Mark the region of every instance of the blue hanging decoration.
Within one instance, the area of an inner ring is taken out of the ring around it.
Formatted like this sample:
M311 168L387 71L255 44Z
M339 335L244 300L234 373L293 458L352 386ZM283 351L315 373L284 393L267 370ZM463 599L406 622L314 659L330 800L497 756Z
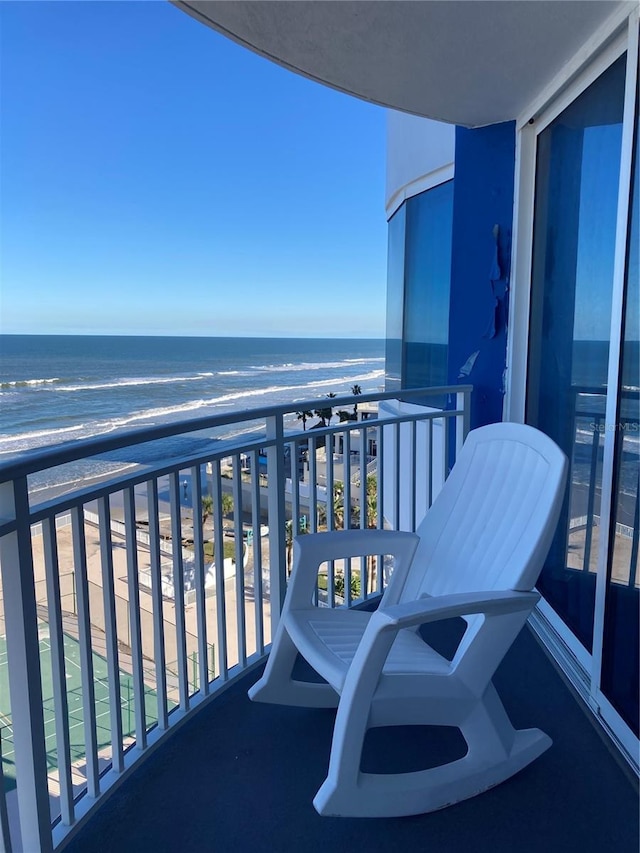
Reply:
M491 283L492 288L502 277L502 273L499 261L499 225L495 224L492 230L494 241L494 251L492 265L489 278Z
M490 320L483 334L483 337L491 339L496 336L499 323L499 311L500 303L496 293L496 285L502 277L502 273L499 261L499 225L495 224L492 230L494 241L494 249L492 263L489 275L490 285L493 298L493 303Z
M459 371L458 379L462 379L468 377L472 371L476 361L480 353L479 350L472 353L461 367Z

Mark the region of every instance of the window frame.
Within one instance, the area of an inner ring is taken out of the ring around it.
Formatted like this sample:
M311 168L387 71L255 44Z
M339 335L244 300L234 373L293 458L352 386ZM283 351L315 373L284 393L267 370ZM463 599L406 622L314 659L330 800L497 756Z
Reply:
M517 122L511 297L507 354L507 382L504 407L504 420L524 422L526 399L532 274L537 141L540 133L626 51L627 57L612 296L606 420L615 422L618 396L623 321L624 283L631 194L632 164L638 67L639 11L634 10L601 31L588 48L568 64L566 71L525 110ZM604 536L598 555L593 650L590 654L546 601L542 598L531 620L533 627L608 733L617 743L626 759L637 773L638 740L600 690L604 621L604 611L609 553L608 537ZM615 458L615 432L610 430L605 439L602 482L601 529L609 530L613 505L612 487ZM576 71L578 60L582 71Z

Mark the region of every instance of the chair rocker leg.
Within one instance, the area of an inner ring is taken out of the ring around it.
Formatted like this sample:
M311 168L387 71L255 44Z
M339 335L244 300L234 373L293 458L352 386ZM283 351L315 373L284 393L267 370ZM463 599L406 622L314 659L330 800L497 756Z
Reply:
M551 745L551 739L538 729L514 730L491 683L485 694L459 725L468 746L468 753L462 758L441 766L420 771L400 774L368 774L359 771L361 749L354 749L355 744L346 742L344 738L334 738L329 773L313 802L319 814L327 816L362 817L395 817L422 814L441 809L481 793L505 781L540 755ZM356 737L361 746L365 737ZM433 721L424 719L426 725Z
M298 652L296 647L283 625L281 625L272 646L263 675L248 691L248 696L252 701L312 708L337 708L340 697L328 683L313 683L295 680L292 675Z

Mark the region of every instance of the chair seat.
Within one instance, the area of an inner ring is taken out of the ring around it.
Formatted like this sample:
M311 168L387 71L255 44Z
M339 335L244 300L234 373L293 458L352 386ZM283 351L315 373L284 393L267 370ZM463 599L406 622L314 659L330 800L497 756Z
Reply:
M302 656L337 692L341 692L349 668L372 614L368 612L331 609L312 608L293 612L287 616L287 630ZM450 672L450 662L436 652L414 630L400 630L397 635L382 671L383 675L422 674L436 674L445 675Z

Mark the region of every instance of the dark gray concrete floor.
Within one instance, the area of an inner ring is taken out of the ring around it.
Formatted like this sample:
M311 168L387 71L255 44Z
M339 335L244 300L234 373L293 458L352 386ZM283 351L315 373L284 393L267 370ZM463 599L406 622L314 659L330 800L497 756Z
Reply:
M554 745L534 763L503 784L475 798L432 814L398 819L352 819L319 817L311 802L326 773L335 712L252 704L245 693L258 674L248 675L186 723L122 785L64 849L69 853L225 853L229 851L260 853L380 853L397 850L464 853L635 853L639 850L637 787L529 631L523 630L493 679L516 727L540 727L553 738ZM404 728L378 731L368 740L363 765L370 771L398 769L389 762L404 762L406 769L465 751L454 730Z

